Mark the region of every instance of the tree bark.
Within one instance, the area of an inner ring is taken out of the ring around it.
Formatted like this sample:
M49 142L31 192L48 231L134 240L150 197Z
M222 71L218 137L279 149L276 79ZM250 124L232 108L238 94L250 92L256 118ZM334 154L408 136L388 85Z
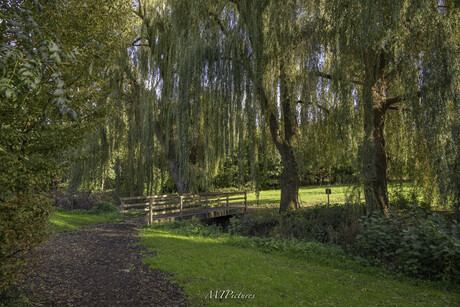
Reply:
M281 136L281 129L276 115L277 111L274 104L270 104L262 87L259 90L259 94L262 104L264 113L268 115L269 121L269 129L274 143L281 156L283 166L283 170L280 178L281 198L279 212L282 213L289 211L298 209L300 206L298 198L299 183L298 166L294 152L295 145L297 140L298 132L298 126L290 97L289 90L286 80L284 62L280 63L280 91L281 113L284 124L284 137Z
M289 211L298 209L300 207L298 197L299 182L298 167L294 152L293 140L296 136L297 127L291 126L293 130L289 130L290 126L286 124L286 121L291 120L293 115L291 112L287 112L287 108L283 108L283 116L285 123L285 138L283 139L280 134L280 127L274 110L268 111L269 103L263 89L259 89L259 96L262 101L264 113L268 115L269 121L269 129L274 143L281 156L283 166L283 170L280 177L281 197L279 212L282 213ZM288 104L288 100L281 103L284 104ZM288 137L289 143L286 139L286 135Z
M390 208L387 189L387 155L385 146L384 129L386 110L384 106L380 103L374 103L374 121L373 119L374 126L373 136L374 142L374 149L375 177L372 182L374 198L377 202L378 209L388 217Z
M280 152L283 165L283 170L280 178L281 194L281 199L279 212L282 213L298 209L300 207L299 203L298 194L299 187L298 172L298 167L293 148L289 146L283 146L282 150L278 149Z
M168 161L170 168L172 176L173 174L174 182L175 180L177 190L179 194L187 193L188 192L187 187L184 180L181 178L180 173L177 162L176 163L176 158L171 156L172 155L168 154Z
M364 125L365 136L363 146L363 154L364 192L368 213L378 210L389 217L389 202L387 188L387 156L384 135L385 116L388 106L385 102L386 98L386 81L384 77L385 61L383 52L378 58L373 52L369 52L364 55L365 63L365 77L363 89Z

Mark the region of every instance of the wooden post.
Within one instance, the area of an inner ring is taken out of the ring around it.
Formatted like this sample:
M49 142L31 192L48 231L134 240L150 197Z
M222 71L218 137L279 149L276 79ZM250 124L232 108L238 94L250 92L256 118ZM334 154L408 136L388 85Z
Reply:
M247 209L247 193L245 190L244 195L244 200L245 210L244 210L246 213Z
M329 201L329 194L331 194L331 189L326 189L326 192L328 200L328 206L330 202Z
M229 208L228 210L229 206L229 195L230 194L226 193L226 201L227 211L227 215L229 215Z
M153 213L152 202L152 198L149 198L149 223L148 223L150 227L152 225L153 221Z
M209 196L205 195L205 200L206 214L206 219L210 218L209 217L208 208L208 197Z
M183 217L183 198L182 196L178 196L180 197L180 221L182 221Z

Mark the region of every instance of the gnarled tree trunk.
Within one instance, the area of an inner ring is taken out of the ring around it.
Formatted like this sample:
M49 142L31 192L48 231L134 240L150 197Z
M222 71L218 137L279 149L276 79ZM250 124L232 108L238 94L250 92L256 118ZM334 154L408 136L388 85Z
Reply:
M286 80L284 63L280 63L280 95L282 118L284 121L284 137L281 136L281 131L276 114L276 109L273 105L269 105L268 101L262 88L260 91L262 100L264 107L265 113L268 113L269 121L269 128L274 143L281 156L283 166L283 170L280 178L281 194L281 199L279 212L282 213L289 211L298 209L300 206L298 197L299 183L298 166L294 151L298 135L298 126L293 106L291 104L293 103L289 93L289 89Z
M298 167L293 148L288 146L284 146L280 151L283 166L283 170L280 179L281 192L280 213L292 210L295 210L299 208L298 189L299 191Z
M374 127L373 136L374 142L375 180L372 181L374 194L380 211L389 216L389 202L387 188L387 155L385 146L384 131L385 117L386 109L382 101L374 102Z
M375 52L369 51L365 56L365 78L363 86L364 127L365 135L363 150L364 193L367 207L369 212L378 210L388 216L389 214L389 203L387 189L387 156L385 146L384 132L385 116L387 106L385 102L386 89L386 81L384 77L385 59L383 52L377 57Z

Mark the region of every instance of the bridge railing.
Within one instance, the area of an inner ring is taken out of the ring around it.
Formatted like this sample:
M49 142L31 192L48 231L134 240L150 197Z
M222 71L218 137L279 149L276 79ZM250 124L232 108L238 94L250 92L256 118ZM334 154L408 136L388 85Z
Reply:
M171 194L167 195L142 196L134 197L128 197L120 198L121 204L120 208L122 214L132 213L137 214L144 214L148 216L148 224L152 223L154 218L159 215L178 214L181 221L184 216L189 216L199 211L205 213L207 218L212 210L216 208L224 209L227 208L227 215L230 208L241 207L247 208L247 196L246 192L207 192L205 193Z

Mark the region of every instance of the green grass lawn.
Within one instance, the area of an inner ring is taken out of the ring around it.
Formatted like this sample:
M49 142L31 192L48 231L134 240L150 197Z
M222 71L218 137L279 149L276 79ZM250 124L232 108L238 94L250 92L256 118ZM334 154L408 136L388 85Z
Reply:
M67 211L59 210L52 213L50 220L51 230L57 232L76 229L82 227L92 224L96 223L109 222L120 222L121 220L119 214L113 213L96 214L83 212L82 210Z
M382 273L376 268L364 268L358 263L353 264L363 269L357 271L352 269L342 268L343 258L328 255L328 264L315 261L319 257L303 258L293 258L277 252L265 253L257 249L235 246L229 237L218 238L204 237L199 235L183 236L171 230L161 229L144 229L141 233L144 242L155 255L144 260L151 268L173 273L173 280L180 284L193 305L203 305L218 306L222 305L269 306L342 305L347 306L458 306L460 302L460 293L458 289L443 290L439 284L423 282L419 286L412 280L407 280L388 272ZM237 297L239 293L252 297L243 299ZM217 292L220 299L215 297L215 292L221 290L226 292ZM318 255L324 259L325 255Z
M301 203L316 203L323 202L327 203L327 196L325 193L326 188L331 189L331 193L329 196L331 203L341 202L346 199L347 190L351 189L352 185L323 185L321 186L316 186L300 187L299 192L299 199ZM281 190L272 190L260 191L259 202L258 204L255 192L247 194L248 205L279 205L281 196ZM400 187L400 183L395 182L389 184L389 191L390 195L394 191ZM412 184L408 182L401 183L403 192L408 192L412 186ZM364 198L362 191L360 198Z

